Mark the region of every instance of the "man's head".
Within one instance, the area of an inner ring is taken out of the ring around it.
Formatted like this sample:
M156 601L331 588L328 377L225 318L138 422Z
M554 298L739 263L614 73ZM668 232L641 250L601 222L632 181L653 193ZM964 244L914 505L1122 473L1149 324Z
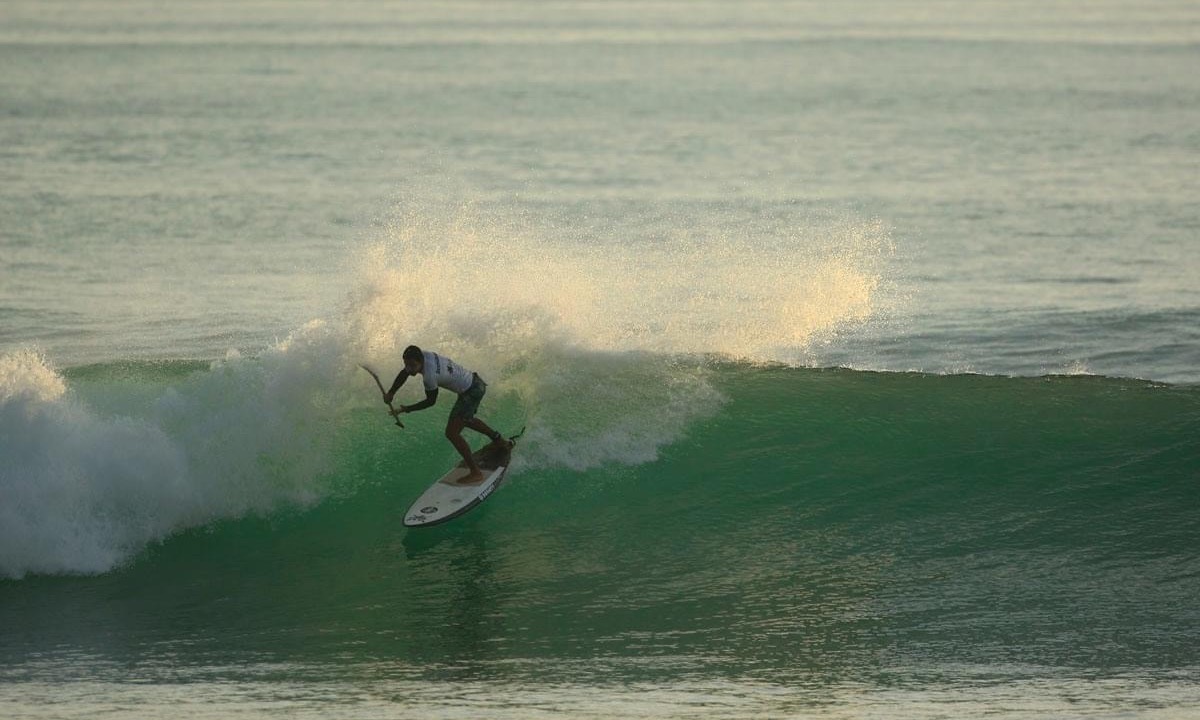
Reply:
M422 372L424 357L423 352L418 346L410 345L404 351L402 356L405 368L411 375Z

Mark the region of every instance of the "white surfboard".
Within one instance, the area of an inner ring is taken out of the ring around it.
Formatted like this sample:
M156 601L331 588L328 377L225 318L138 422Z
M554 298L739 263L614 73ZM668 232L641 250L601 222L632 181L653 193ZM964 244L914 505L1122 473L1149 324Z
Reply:
M459 481L470 473L462 461L431 485L411 506L404 517L404 525L408 527L426 527L446 522L467 512L491 495L503 480L511 462L512 445L497 447L488 446L474 453L473 457L484 473L484 480L473 484L464 484ZM520 433L509 439L514 443Z

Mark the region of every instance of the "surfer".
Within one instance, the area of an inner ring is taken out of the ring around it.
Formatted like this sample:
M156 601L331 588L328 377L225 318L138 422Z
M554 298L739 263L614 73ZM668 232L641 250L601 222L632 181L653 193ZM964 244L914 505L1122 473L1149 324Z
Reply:
M396 415L419 411L433 406L437 400L439 388L444 388L457 394L458 398L450 412L444 434L462 457L469 474L458 481L462 484L480 483L485 477L473 457L469 445L462 435L464 426L489 437L493 444L500 445L507 442L502 435L474 416L485 394L487 385L477 374L444 356L410 345L403 352L404 367L396 377L390 389L384 393L384 402L390 404L399 388L413 375L422 374L426 397L420 402L409 406L399 405L392 413Z

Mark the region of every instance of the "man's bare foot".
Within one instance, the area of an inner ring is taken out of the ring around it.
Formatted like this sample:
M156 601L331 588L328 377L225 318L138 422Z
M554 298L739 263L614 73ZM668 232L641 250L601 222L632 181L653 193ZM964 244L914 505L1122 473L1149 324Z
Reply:
M458 479L456 484L463 485L479 485L485 478L485 477L482 471L477 469Z

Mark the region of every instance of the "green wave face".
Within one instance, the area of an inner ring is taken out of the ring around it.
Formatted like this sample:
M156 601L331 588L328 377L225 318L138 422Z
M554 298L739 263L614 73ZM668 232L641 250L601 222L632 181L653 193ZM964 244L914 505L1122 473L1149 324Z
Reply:
M629 678L740 677L787 683L878 676L899 665L991 663L1084 668L1189 667L1200 661L1198 488L1200 389L1094 377L999 378L795 369L718 363L684 368L673 382L640 384L636 393L614 396L610 377L596 375L548 405L526 404L520 394L498 392L484 403L484 417L505 430L530 424L508 482L478 510L441 528L404 530L403 510L455 457L442 437L443 404L395 428L377 404L330 405L327 414L282 413L288 431L245 425L241 433L260 432L251 469L230 467L247 499L239 503L194 500L187 492L157 498L208 510L176 515L177 526L152 534L115 567L92 577L35 573L0 583L10 628L7 655L63 642L116 660L189 644L188 662L282 661L348 668L384 660L450 679L466 665L507 678L585 680L592 674ZM145 419L212 372L177 366L83 368L67 375L77 397ZM107 519L115 528L151 515L109 499ZM325 462L288 463L291 453L316 452ZM694 398L703 411L681 416L680 399ZM155 431L169 436L178 427L164 422ZM649 371L621 365L626 376Z

